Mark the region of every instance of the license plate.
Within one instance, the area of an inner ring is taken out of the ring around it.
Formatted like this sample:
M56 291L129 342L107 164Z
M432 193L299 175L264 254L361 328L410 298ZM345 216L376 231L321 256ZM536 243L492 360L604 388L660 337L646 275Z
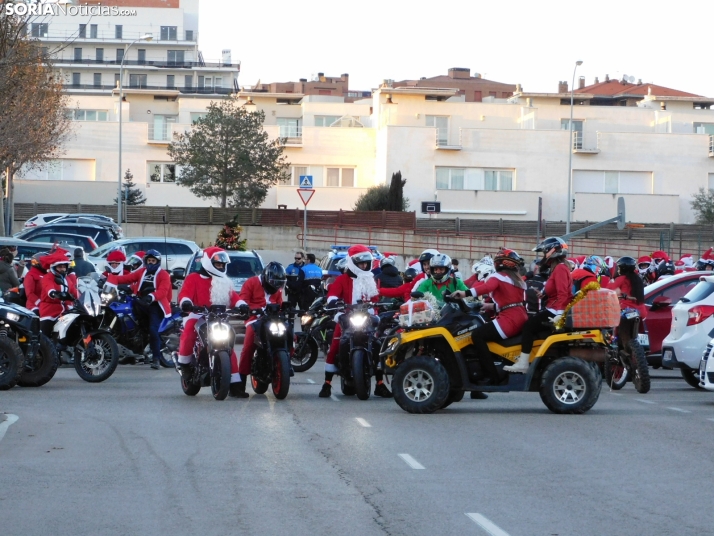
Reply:
M637 312L629 312L625 314L626 319L631 319L639 317L639 313Z
M662 359L663 361L672 359L672 351L670 350L665 350L663 353Z
M649 346L649 341L648 334L638 334L637 338L640 345L645 346Z

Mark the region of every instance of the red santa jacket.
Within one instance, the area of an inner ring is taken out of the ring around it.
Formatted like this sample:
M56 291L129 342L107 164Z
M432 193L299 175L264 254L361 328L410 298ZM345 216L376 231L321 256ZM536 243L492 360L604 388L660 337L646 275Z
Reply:
M562 314L572 299L573 295L572 290L573 283L571 273L566 263L558 263L553 269L550 274L544 288L544 292L547 297L547 310L556 315Z
M64 277L62 283L58 283L55 278L56 276L51 272L49 272L42 277L41 284L41 292L40 296L41 300L39 306L41 320L55 320L72 306L73 301L61 301L58 299L50 297L50 293L59 292L67 292L76 297L78 296L75 278Z
M395 288L379 288L379 295L382 296L392 298L400 298L406 301L411 300L411 293L426 276L424 273L419 273L412 281Z
M515 285L512 279L503 273L493 273L485 281L476 283L471 291L474 296L489 294L496 307L497 315L492 322L503 339L512 337L520 333L523 326L528 319L525 307L525 286L521 288Z
M283 301L282 290L276 292L270 295L264 290L261 281L260 276L254 276L246 281L243 286L239 295L239 300L237 305L241 305L246 304L251 310L255 309L264 308L269 303L282 305ZM252 315L246 322L246 326L254 322L258 318Z
M170 302L172 295L172 288L170 274L166 271L159 267L155 273L153 283L156 290L149 294L152 298L152 302L154 301L158 303L166 317L171 316L171 306ZM106 282L112 285L125 284L130 284L133 293L138 295L145 278L146 268L142 267L125 275L120 275L108 274Z
M24 287L27 300L26 304L26 308L30 310L35 310L39 308L41 297L41 281L45 273L35 266L32 266L26 275L23 281L23 287Z
M211 291L212 277L196 273L191 273L185 280L179 293L178 299L180 305L187 301L198 307L209 307L212 305L211 296ZM238 293L231 289L226 301L227 306L234 308L239 299Z

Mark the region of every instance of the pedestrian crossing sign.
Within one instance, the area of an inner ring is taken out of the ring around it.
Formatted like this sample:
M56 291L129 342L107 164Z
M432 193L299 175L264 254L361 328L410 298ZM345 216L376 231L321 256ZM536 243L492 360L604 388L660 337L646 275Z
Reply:
M299 186L301 188L306 188L310 189L313 188L313 176L309 175L302 175L304 176L299 176L299 181L300 179Z

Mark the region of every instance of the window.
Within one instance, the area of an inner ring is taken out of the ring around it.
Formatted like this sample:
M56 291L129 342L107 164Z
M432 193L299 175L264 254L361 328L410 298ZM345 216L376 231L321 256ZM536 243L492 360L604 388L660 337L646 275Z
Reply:
M173 75L167 75L167 84L166 84L168 89L174 89L175 87L175 76Z
M489 97L494 97L494 99L497 95L498 94L494 91L490 91L489 93Z
M336 168L328 167L326 170L326 177L325 186L336 187L354 187L355 179L355 168Z
M652 172L610 171L573 170L573 187L575 193L595 193L628 194L653 194L652 176Z
M217 88L222 88L222 77L216 77L214 83L214 87Z
M77 61L81 61L82 59L82 48L74 48L74 60Z
M90 25L90 37L94 39L96 39L98 36L98 26L97 24L94 24Z
M130 74L130 80L129 87L136 88L146 88L147 84L147 74Z
M146 61L146 50L144 49L138 49L138 63L140 64L144 64Z
M184 63L184 50L168 50L167 55L168 65L180 65Z
M192 124L200 119L202 119L208 114L205 112L191 112L190 114L191 122Z
M115 25L115 38L117 39L121 39L123 35L123 29L122 25Z
M204 77L204 87L209 89L212 88L212 77Z
M95 52L95 59L97 63L102 63L104 60L104 49L102 48L97 48Z
M86 38L86 31L87 25L85 24L80 24L79 27L79 33L78 37L81 38Z
M440 116L426 115L426 127L433 127L437 128L437 145L448 145L449 116Z
M48 23L32 23L31 28L31 33L32 37L47 37L48 33Z
M171 125L177 122L177 116L171 115L165 115L153 114L153 123L149 123L149 139L156 141L165 141L170 139L171 135Z
M114 76L114 86L117 87L119 86L119 73L115 73Z
M188 41L193 41L194 39L194 34L193 30L186 30L185 33L185 40Z
M292 166L290 176L281 182L282 184L299 186L301 176L309 175L308 171L308 167L304 166Z
M102 83L101 82L102 74L100 73L94 73L93 76L93 83L94 87L101 87Z
M315 115L315 127L328 127L339 120L341 116L321 116Z
M199 88L203 88L204 86L204 76L200 75L198 77L198 86Z
M108 111L104 110L69 110L71 119L77 121L108 121Z
M192 88L193 75L185 75L184 86L186 88Z
M160 40L177 40L177 26L160 26Z
M714 190L714 173L709 173L708 176L708 189L710 190Z
M279 127L279 137L284 138L300 138L302 134L301 135L301 130L302 122L300 118L277 118L277 123Z
M675 304L691 290L696 286L699 281L696 279L692 280L690 279L670 286L661 292L653 294L645 300L646 304L651 305L656 297L663 296L669 298L672 304Z
M514 188L514 170L504 169L470 168L458 168L436 167L436 188L442 190L479 190L502 191L512 191Z
M582 149L583 145L583 120L573 120L573 149ZM561 130L570 130L570 119L561 119Z
M76 87L78 87L80 85L81 81L81 74L79 73L72 73L72 85Z
M23 178L33 180L64 180L91 181L95 180L95 160L71 159L59 159L48 162L47 165L41 168L31 170L26 173L22 173ZM70 230L64 232L73 233Z
M176 178L175 171L175 164L165 163L149 162L149 176L151 182L174 183Z
M121 63L123 59L124 55L124 49L122 48L116 50L116 63Z
M714 123L693 123L694 133L699 134L705 134L714 135Z
M193 252L189 246L185 244L179 243L173 243L169 242L167 245L169 249L168 255L182 255L189 256L193 254Z

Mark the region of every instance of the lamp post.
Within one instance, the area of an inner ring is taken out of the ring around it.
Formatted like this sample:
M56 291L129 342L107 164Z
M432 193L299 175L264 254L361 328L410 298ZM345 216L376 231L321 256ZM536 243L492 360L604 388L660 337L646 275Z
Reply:
M119 79L119 104L118 108L119 120L119 139L118 162L118 191L117 202L118 206L117 219L117 223L121 225L122 219L122 207L121 203L122 197L122 128L123 94L123 67L124 61L131 46L140 41L151 41L154 37L150 34L145 34L140 37L128 45L125 50L120 64Z
M566 218L566 234L570 234L570 229L572 205L572 164L573 142L573 126L574 86L575 75L578 66L582 65L583 61L579 60L575 62L571 87L570 111L569 132L569 138L568 142L569 146L569 169L567 193Z

